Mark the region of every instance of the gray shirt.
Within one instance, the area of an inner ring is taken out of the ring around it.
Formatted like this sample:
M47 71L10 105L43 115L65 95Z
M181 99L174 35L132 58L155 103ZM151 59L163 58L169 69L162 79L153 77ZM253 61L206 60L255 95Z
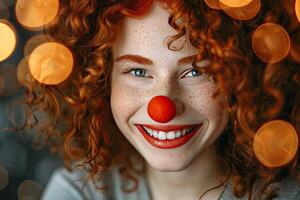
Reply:
M121 187L131 184L122 179L118 172L118 167L112 167L109 171L105 172L103 176L100 181L95 184L98 186L103 186L104 183L109 189L105 192L98 191L95 187L92 181L87 181L85 187L83 179L87 174L86 170L80 169L75 169L71 172L70 172L64 168L60 168L54 172L50 180L42 197L42 200L150 200L150 194L144 176L140 176L138 180L139 182L139 186L136 191L128 193L123 193ZM276 184L280 187L278 198L277 196L274 200L300 200L300 188L296 181L289 177ZM247 200L246 196L242 198L237 198L233 196L231 185L227 183L227 185L220 197L219 200Z

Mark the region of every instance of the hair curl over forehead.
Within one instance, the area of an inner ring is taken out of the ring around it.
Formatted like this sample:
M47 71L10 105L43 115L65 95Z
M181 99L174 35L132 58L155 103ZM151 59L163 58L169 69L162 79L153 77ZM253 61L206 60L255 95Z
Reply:
M194 65L205 58L211 61L210 65L199 70L212 75L216 84L215 97L222 95L225 99L224 109L228 110L230 121L226 129L217 141L217 150L220 164L232 175L234 194L240 197L247 193L251 196L254 183L257 179L264 179L267 185L288 175L298 176L299 155L288 164L282 167L269 169L263 166L255 157L252 146L254 134L259 127L266 122L273 119L283 119L291 123L300 134L300 73L299 60L291 54L280 63L272 64L263 63L254 54L251 47L251 34L257 26L265 22L274 22L279 24L287 30L292 38L299 35L299 25L294 26L293 19L287 16L286 1L262 1L262 9L254 19L245 21L234 20L221 11L213 10L200 0L168 0L161 1L170 12L169 23L179 33L171 37L169 44L169 49L173 41L187 34L192 45L199 49ZM41 128L40 134L46 135L49 143L63 154L66 163L78 162L90 166L90 177L95 177L102 172L108 169L114 161L125 160L128 165L120 170L121 174L137 183L136 179L125 171L134 169L133 164L128 160L129 154L138 154L117 129L112 117L110 107L110 79L113 63L112 48L120 30L124 17L137 17L148 12L153 4L153 0L87 0L83 1L63 0L61 4L60 13L55 23L47 32L53 40L65 44L73 53L75 60L75 69L69 79L60 85L54 86L42 85L35 81L27 88L25 102L30 108L32 116L37 108L47 112L51 121L50 126ZM23 127L33 125L29 116L27 122ZM57 128L63 122L65 129Z

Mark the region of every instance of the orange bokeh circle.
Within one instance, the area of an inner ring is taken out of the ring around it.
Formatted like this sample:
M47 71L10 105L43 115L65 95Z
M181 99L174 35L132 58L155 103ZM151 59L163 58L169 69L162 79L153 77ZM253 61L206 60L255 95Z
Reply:
M255 135L253 145L254 152L258 160L264 165L268 167L278 167L282 166L286 164L294 158L298 149L298 136L296 131L293 126L289 123L285 121L281 120L274 120L266 123L262 126L258 130Z
M1 46L0 51L0 62L4 60L10 56L12 54L15 49L17 41L16 32L13 26L8 22L4 20L0 20L0 42ZM3 48L4 47L6 48Z
M20 24L24 27L30 30L39 30L46 26L50 23L57 17L59 9L59 1L57 0L18 0L15 6L15 9L16 17Z
M225 5L229 7L231 7L238 8L243 7L251 3L254 0L219 0L220 3Z
M252 46L253 50L257 56L258 57L263 61L269 63L275 63L280 61L285 58L288 54L290 49L290 40L289 36L287 32L284 28L277 24L273 23L266 23L261 25L257 28L253 34L252 39Z
M300 23L300 0L296 0L295 5L295 12L298 20Z
M260 10L261 6L261 4L260 0L250 0L252 1L247 1L247 3L244 2L244 4L240 3L241 4L236 4L233 6L226 5L230 3L224 4L224 3L220 1L220 6L226 14L235 19L240 20L248 20L253 18L257 15ZM227 0L226 2L228 2Z
M49 85L55 85L60 83L67 79L71 73L73 68L73 56L70 50L62 44L54 42L49 42L40 45L34 49L29 58L29 68L30 72L35 79L41 83Z
M221 10L219 9L221 9L220 5L219 1L220 3L220 0L204 0L204 1L207 5L208 6L213 9Z

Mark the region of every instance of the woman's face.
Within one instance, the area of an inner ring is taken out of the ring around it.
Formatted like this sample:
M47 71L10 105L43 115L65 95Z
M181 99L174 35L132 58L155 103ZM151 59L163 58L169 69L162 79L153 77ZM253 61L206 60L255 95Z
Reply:
M183 59L197 54L197 49L190 45L188 41L182 38L173 43L179 47L184 43L184 48L178 51L173 51L168 49L166 40L168 36L172 36L177 33L168 23L169 12L156 2L149 13L141 18L127 18L124 22L113 50L115 60L112 73L111 82L111 108L114 119L119 129L129 141L148 162L151 166L161 171L179 171L187 167L206 149L211 146L223 131L227 125L228 117L226 110L220 107L216 100L212 98L215 86L212 80L208 80L204 75L197 74L193 69L191 59ZM175 148L161 148L154 146L147 141L136 125L144 125L142 124L159 125L180 125L201 124L201 128L184 144ZM147 105L152 98L159 95L167 96L175 102L177 112L175 117L170 121L166 123L160 123L150 118L147 112ZM134 70L129 71L129 68L137 68ZM136 60L137 56L141 57ZM141 60L144 62L137 62Z

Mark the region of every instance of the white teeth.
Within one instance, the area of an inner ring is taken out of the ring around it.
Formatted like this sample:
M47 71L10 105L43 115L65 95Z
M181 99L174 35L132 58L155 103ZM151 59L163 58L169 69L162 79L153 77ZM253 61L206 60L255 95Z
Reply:
M176 138L182 137L180 136L182 135L181 131L176 131L175 135L176 133Z
M149 135L160 140L173 140L173 139L181 137L185 135L191 131L192 129L193 128L188 128L181 130L165 132L163 131L159 131L153 130L149 128L143 126L146 131L147 131Z
M170 140L175 139L175 132L173 131L171 131L167 133L167 139Z
M153 134L152 130L146 127L144 127L146 130L150 135L151 137Z
M153 137L158 138L158 132L154 130L152 131Z
M166 137L166 132L160 131L158 133L158 139L161 140L165 140L167 136Z

